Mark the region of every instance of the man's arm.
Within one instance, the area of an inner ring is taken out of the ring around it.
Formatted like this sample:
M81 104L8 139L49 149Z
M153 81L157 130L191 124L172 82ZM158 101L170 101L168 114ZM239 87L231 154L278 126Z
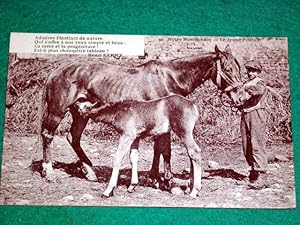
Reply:
M263 82L261 81L260 81L254 86L250 86L245 88L245 92L246 91L252 96L262 95L265 92L266 88Z

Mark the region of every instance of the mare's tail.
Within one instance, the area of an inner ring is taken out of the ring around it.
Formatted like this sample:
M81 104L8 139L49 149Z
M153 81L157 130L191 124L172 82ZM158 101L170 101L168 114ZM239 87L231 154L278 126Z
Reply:
M43 145L41 138L41 134L43 130L43 124L45 119L48 114L48 105L46 99L46 87L44 87L41 94L40 101L39 101L40 103L38 111L38 117L37 115L38 123L37 131L38 135L38 145L41 149Z

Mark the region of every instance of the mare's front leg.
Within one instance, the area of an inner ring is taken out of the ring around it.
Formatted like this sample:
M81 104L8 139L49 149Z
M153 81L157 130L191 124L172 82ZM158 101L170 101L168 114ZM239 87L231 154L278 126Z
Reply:
M54 133L57 128L63 117L63 114L56 114L49 112L48 112L47 116L44 117L42 121L42 129L40 135L41 135L43 151L42 176L46 178L47 181L54 181L56 180L55 173L52 166L52 159L50 145L53 139Z
M83 166L85 175L87 179L93 181L97 181L97 178L92 168L92 163L86 155L81 147L80 142L82 133L85 128L87 123L89 119L88 117L82 117L75 107L71 109L71 115L72 113L73 120L70 131L67 136L67 139L70 144L79 158Z
M170 159L171 161L171 137L170 133L167 133L156 137L154 141L154 154L151 171L150 172L150 178L152 179L152 183L156 184L154 183L160 182L164 186L163 189L170 189L171 187L171 180L173 176L171 170ZM164 182L161 182L159 172L160 154L162 154L164 159Z
M122 135L120 139L118 148L116 153L114 157L113 165L113 169L112 173L108 186L101 196L105 197L109 197L113 195L113 189L116 187L118 179L119 172L121 164L121 162L125 154L130 151L130 148L135 139L135 137L133 137L126 135Z

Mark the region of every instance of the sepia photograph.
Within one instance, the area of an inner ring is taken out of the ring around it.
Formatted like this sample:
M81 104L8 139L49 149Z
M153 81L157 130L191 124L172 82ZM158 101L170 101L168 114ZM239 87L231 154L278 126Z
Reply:
M92 206L231 208L276 208L283 209L296 207L291 117L288 53L288 39L284 37L211 37L189 36L140 36L127 42L120 39L107 42L101 38L51 37L46 38L36 35L32 52L18 52L14 46L25 45L18 39L11 38L8 70L0 194L0 205ZM134 50L134 55L127 54L131 48L140 48L142 42L143 49ZM117 52L123 45L125 50ZM101 45L106 47L96 49Z

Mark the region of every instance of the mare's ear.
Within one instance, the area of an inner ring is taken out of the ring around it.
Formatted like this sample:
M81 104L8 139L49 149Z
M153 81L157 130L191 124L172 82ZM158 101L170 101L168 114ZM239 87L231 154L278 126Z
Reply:
M215 45L215 52L219 54L221 52L218 47L219 46Z
M215 45L215 51L217 59L220 59L221 55L222 55L222 51L219 49L217 45Z
M226 53L232 54L232 52L228 44L225 48L225 52L228 52Z

